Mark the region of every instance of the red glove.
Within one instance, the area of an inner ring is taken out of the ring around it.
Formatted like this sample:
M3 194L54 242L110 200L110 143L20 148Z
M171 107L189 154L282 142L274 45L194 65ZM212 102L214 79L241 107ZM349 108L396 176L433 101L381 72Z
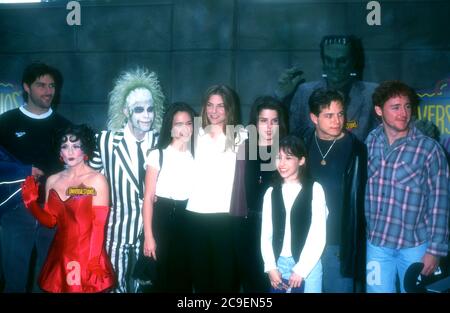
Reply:
M87 266L88 274L88 280L93 281L101 280L110 274L102 267L100 263L101 259L101 255L104 248L104 238L106 221L108 216L109 210L109 206L92 206L92 230L90 244L90 249L88 267Z
M28 208L31 213L39 222L47 227L51 228L56 225L56 216L50 213L47 207L46 203L43 211L37 202L39 195L39 183L36 183L33 176L28 176L25 181L22 185L22 195L24 204Z
M99 284L103 284L106 279L110 278L111 274L105 269L107 268L102 267L100 263L100 257L95 257L89 260L87 267L87 279L88 283L86 284L86 288L88 288L88 286L98 286Z
M35 202L36 202L39 196L39 183L36 183L36 182L33 176L28 176L25 180L25 182L21 184L22 189L22 193L23 201L26 207L29 208L30 203Z

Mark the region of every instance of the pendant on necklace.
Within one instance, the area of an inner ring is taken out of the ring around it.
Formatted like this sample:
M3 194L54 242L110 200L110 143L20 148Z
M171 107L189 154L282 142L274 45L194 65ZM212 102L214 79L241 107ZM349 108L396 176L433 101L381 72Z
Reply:
M324 166L326 165L326 160L324 159L322 159L320 163L323 167Z

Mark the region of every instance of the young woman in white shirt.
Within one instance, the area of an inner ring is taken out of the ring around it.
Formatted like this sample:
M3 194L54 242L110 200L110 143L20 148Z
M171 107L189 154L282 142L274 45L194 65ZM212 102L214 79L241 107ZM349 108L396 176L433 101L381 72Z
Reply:
M316 182L310 181L303 172L306 159L306 147L301 139L292 135L280 139L277 167L280 180L267 190L264 198L263 205L261 239L261 251L264 262L264 270L268 275L273 292L321 292L322 278L322 268L320 260L325 244L326 236L326 220L328 211L322 186Z
M238 146L245 140L243 133L233 131L232 127L237 124L237 112L239 108L239 102L237 94L229 87L224 85L214 85L205 92L202 102L202 125L196 137L195 152L195 172L192 182L192 193L187 204L187 213L190 231L192 274L195 292L239 292L236 275L236 265L234 243L232 236L233 209L232 200Z
M144 240L144 255L156 259L156 277L152 291L159 292L192 292L192 286L186 237L187 233L185 215L185 209L190 192L191 182L193 175L193 157L191 151L192 143L193 125L195 113L191 107L184 103L174 103L167 111L164 116L157 148L150 152L145 163L146 168L145 189L143 208Z

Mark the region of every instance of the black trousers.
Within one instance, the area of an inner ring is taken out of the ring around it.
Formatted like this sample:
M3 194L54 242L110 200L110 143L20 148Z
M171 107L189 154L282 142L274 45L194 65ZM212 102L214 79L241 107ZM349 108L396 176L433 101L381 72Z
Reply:
M159 292L187 292L192 293L192 287L190 269L190 261L188 247L186 223L186 207L187 201L180 201L159 197L154 206L152 225L153 231L157 246L156 251L157 263L157 278L152 291Z
M260 212L249 212L248 217L234 217L233 220L235 246L237 258L238 272L240 284L243 292L246 293L263 293L268 292L271 286L267 275L264 271L264 265L261 253L260 244L262 219Z
M232 217L227 213L218 213L204 214L191 212L187 211L189 230L192 275L194 288L195 293L226 293L239 291L239 286L237 281L236 260L232 230Z

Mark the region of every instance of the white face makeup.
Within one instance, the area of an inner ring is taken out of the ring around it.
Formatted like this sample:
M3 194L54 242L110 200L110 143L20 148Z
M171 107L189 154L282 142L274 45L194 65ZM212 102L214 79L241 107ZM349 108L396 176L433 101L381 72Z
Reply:
M144 133L150 131L154 120L154 101L150 91L144 88L137 88L130 92L126 99L127 106L125 110L125 114L128 118L129 122L128 122L130 129L134 135L138 138L142 137Z
M66 136L67 139L61 144L60 149L60 156L66 165L72 167L80 163L84 162L84 158L85 154L82 149L81 142L79 139L75 140L74 136L70 134Z

